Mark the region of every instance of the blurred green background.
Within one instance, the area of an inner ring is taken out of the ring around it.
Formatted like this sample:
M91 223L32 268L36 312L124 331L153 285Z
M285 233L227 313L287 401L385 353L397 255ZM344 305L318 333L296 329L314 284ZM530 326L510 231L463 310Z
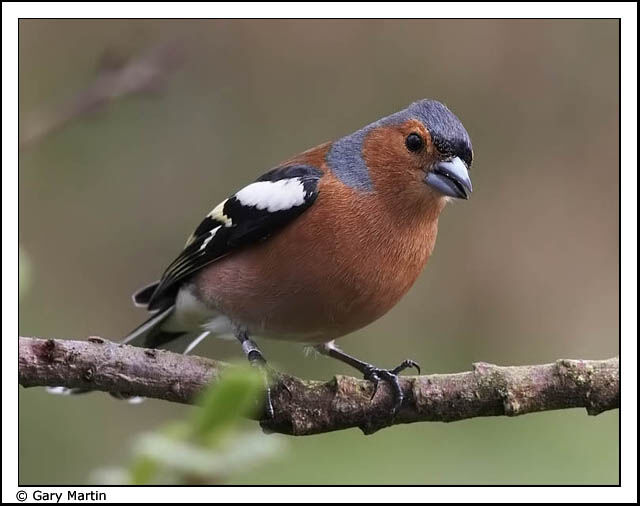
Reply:
M411 356L429 373L468 370L474 360L513 365L546 362L561 358L605 359L618 354L619 25L616 20L417 20L413 21L23 20L20 24L20 100L22 145L20 161L21 335L79 339L93 334L117 340L146 317L129 302L132 291L158 277L204 214L219 201L289 155L353 131L422 97L444 101L461 119L472 137L475 155L472 199L449 206L441 216L438 243L427 269L401 303L382 319L340 341L345 350L379 365L392 366ZM232 476L233 484L613 484L618 482L618 411L589 418L584 410L566 410L513 418L484 418L449 424L427 423L393 427L366 438L358 430L291 439L277 458ZM98 393L71 399L46 395L43 389L20 390L20 484L87 484L92 470L125 462L134 437L195 408L151 400L135 407ZM93 86L96 77L167 42L178 48L165 85L97 107L94 114L68 118L75 100ZM325 379L351 370L335 361L304 356L301 346L260 341L267 357L285 371L308 378ZM197 353L226 360L242 358L240 349L233 341L207 340ZM70 119L63 127L47 132L56 117Z

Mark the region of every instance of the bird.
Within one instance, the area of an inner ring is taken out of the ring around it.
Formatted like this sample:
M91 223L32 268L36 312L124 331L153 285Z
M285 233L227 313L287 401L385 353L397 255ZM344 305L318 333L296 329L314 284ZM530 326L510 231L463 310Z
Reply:
M468 199L473 191L469 174L474 156L470 137L458 117L440 101L423 99L335 141L326 142L287 159L214 207L188 238L184 247L158 280L133 293L133 304L149 311L151 316L124 339L123 343L150 348L160 348L172 342L185 341L184 353L188 353L208 335L234 335L251 364L267 368L267 360L254 340L254 336L301 343L353 367L374 383L374 396L380 381L390 384L394 397L392 413L396 413L404 400L397 376L408 367L420 368L416 361L406 360L393 369L379 368L346 353L334 342L382 317L407 293L427 263L435 245L439 215L450 199ZM268 386L266 416L274 416Z

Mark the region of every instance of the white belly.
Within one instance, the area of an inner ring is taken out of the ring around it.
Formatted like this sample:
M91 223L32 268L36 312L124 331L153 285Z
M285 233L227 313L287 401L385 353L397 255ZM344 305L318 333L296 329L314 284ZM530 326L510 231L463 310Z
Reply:
M186 285L180 289L176 298L174 311L170 318L163 324L162 328L167 331L176 332L208 331L212 334L221 337L232 337L233 333L233 327L229 318L219 312L207 307L194 296L190 285Z

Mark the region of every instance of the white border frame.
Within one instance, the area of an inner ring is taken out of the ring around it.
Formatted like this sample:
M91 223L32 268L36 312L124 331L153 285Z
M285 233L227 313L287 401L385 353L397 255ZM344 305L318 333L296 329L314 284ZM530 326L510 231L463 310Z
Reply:
M12 337L17 336L18 250L17 194L18 180L18 100L18 19L31 17L144 18L151 14L158 18L241 18L248 12L259 18L331 17L334 13L343 18L390 18L399 16L458 18L457 12L469 18L551 17L556 18L622 18L621 43L621 223L621 278L622 386L621 434L624 445L621 449L622 487L519 487L432 487L427 491L422 487L352 487L315 487L312 493L309 488L294 487L198 488L163 487L104 487L91 489L107 491L107 502L297 502L304 498L310 502L330 501L351 502L395 502L399 497L404 502L421 502L426 499L436 502L511 502L521 497L526 502L636 502L637 496L637 142L637 4L630 3L366 3L154 3L152 11L147 3L27 3L2 3L3 79L2 264L3 281L2 286L2 402L3 406L2 429L2 502L16 502L17 490L26 490L30 496L35 489L55 491L83 490L83 487L17 487L18 428L17 419L17 340Z

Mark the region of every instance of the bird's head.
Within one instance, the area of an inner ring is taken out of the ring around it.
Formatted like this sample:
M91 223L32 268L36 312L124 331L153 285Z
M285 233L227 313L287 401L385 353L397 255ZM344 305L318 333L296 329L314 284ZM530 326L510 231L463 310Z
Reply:
M471 142L467 132L461 122L446 106L434 100L422 100L412 104L407 108L380 120L334 143L328 153L327 160L337 177L347 184L361 191L378 191L401 197L445 201L449 198L468 199L473 189L469 175L473 155Z

